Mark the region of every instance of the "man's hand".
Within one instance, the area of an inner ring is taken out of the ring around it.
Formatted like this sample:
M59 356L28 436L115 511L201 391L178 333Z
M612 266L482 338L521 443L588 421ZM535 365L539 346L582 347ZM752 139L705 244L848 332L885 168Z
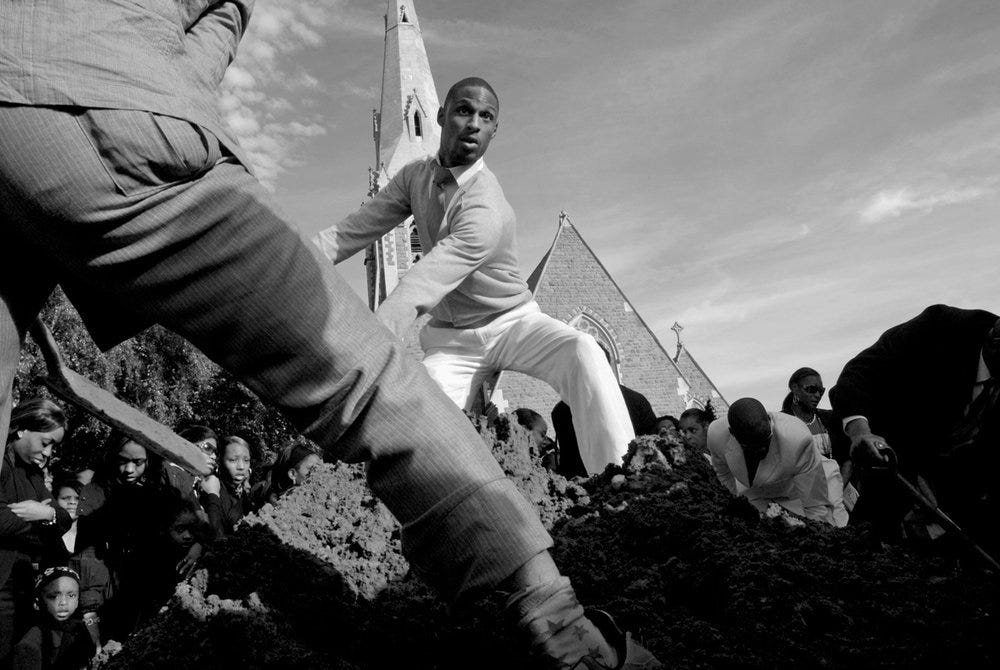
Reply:
M200 486L202 491L206 494L219 496L220 494L221 483L219 479L216 475L210 475L201 480Z
M885 438L871 432L867 419L859 418L850 422L845 428L845 432L851 440L850 453L851 460L858 460L862 463L875 464L888 464L890 460L888 455L889 446Z
M13 503L8 504L8 508L17 516L21 519L28 522L41 521L53 521L55 518L55 510L50 505L51 500L47 499L41 502L30 500Z
M177 574L182 578L187 578L195 568L203 552L203 548L201 543L195 542L190 548L184 558L177 563L176 570Z

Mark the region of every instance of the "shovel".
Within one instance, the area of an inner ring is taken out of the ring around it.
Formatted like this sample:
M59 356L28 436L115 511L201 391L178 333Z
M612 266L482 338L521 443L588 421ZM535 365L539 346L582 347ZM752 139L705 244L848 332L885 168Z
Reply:
M982 559L996 571L1000 573L1000 562L987 552L969 535L916 486L898 471L896 454L890 447L884 446L880 451L886 455L889 461L886 469L891 470L897 481L910 495L918 504L932 514L945 530L952 533L959 538Z
M65 365L50 331L39 317L30 328L31 335L40 348L46 364L48 375L40 379L54 394L88 413L107 425L121 432L140 445L195 475L205 476L212 472L205 454L195 445L182 438L171 430L116 397Z

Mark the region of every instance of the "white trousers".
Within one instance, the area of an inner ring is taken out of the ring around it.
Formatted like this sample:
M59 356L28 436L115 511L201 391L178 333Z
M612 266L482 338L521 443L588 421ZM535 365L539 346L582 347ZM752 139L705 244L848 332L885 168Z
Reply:
M460 408L469 409L481 384L497 371L506 370L521 372L550 384L572 410L573 423L584 465L590 474L600 473L608 463L621 464L629 443L635 436L629 415L616 379L602 350L591 336L541 312L536 302L531 301L478 328L460 329L427 325L420 331L420 343L424 353L423 363L431 376Z

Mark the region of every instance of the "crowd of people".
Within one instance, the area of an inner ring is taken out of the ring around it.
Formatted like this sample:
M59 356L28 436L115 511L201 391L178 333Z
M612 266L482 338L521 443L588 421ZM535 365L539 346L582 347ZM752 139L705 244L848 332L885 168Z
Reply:
M84 668L108 639L122 639L148 619L169 599L175 585L193 571L204 552L233 532L240 519L306 481L322 457L304 439L286 446L251 486L253 446L241 436L220 437L203 425L178 426L178 434L204 451L214 471L202 479L159 457L125 435L111 433L102 462L91 468L65 472L52 457L67 437L67 417L52 400L38 398L22 401L12 412L0 478L0 652L12 668ZM843 527L858 508L858 519L918 536L935 534L934 523L899 497L876 466L889 461L913 475L930 496L938 495L987 542L996 544L982 524L996 504L992 482L959 467L992 462L982 446L997 437L997 390L992 373L1000 361L1000 319L987 312L933 306L914 319L892 329L847 364L833 393L833 411L817 407L826 392L820 372L805 366L792 373L780 411L769 411L754 398L740 398L719 418L711 404L687 409L678 416L657 416L644 395L620 385L636 435L658 435L665 446L681 443L707 458L725 488L765 512L772 503L795 515ZM923 366L920 375L953 375L935 406L949 416L935 436L941 444L916 443L910 414L891 413L878 393L889 378L896 379L954 322L968 329L960 355ZM533 450L543 466L569 477L586 476L566 403L560 402L551 410L556 439L549 438L543 415L526 407L515 410L512 417L531 433ZM872 436L873 426L890 437Z
M996 446L1000 432L1000 391L996 371L1000 371L1000 319L990 312L935 305L908 321L892 328L846 364L831 394L832 410L818 407L826 392L820 372L807 366L792 372L780 411L769 411L754 397L735 400L723 417L715 417L713 406L687 408L679 417L655 416L648 400L638 392L620 385L636 435L660 435L669 443L682 442L709 460L722 486L766 513L773 504L795 515L842 527L850 521L870 522L885 535L935 539L945 533L937 510L946 510L980 544L995 552L1000 542L991 525L1000 509L995 476L1000 460ZM540 413L524 408L515 411L518 422L534 433L546 466L568 477L593 475L582 466L568 406L560 401L551 412L556 439L547 439L547 425ZM922 495L915 497L896 475L912 483Z
M86 667L109 639L122 640L159 610L171 595L176 584L196 568L202 555L225 538L245 515L281 497L285 492L305 481L321 459L313 445L301 440L283 449L251 486L252 445L239 435L220 438L207 426L187 425L177 432L207 454L214 473L201 479L156 455L128 437L114 432L107 441L103 461L91 469L66 472L52 456L66 437L67 423L63 410L49 399L24 400L13 409L0 478L0 662L18 670Z

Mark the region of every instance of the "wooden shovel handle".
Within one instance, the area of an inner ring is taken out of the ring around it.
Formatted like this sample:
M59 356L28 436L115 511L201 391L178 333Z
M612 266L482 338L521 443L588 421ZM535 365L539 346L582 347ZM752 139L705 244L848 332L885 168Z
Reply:
M63 367L62 359L52 334L49 329L39 316L30 327L30 334L40 349L46 364L47 369L50 375L54 377L61 377L61 371Z

